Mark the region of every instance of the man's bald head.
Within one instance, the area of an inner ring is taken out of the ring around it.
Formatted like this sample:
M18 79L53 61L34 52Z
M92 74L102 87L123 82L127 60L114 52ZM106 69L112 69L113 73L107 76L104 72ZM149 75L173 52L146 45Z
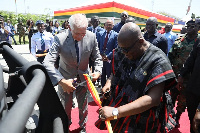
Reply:
M146 29L149 35L150 34L154 34L158 25L157 20L157 18L153 17L151 17L147 19L146 25Z
M157 24L157 18L153 17L149 17L147 20L147 23L149 21L153 22Z
M133 42L138 39L142 37L142 34L140 29L139 26L134 23L130 22L125 24L124 24L121 29L118 36L118 43L129 44L129 42L133 41Z
M118 35L118 44L121 50L125 55L125 57L131 60L135 60L136 59L142 55L146 49L147 43L144 39L140 29L139 26L134 23L130 22L125 24L124 24L121 29Z

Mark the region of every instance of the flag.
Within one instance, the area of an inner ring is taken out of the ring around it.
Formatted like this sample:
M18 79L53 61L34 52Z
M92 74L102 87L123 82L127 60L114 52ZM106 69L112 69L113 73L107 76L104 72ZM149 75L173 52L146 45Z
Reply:
M187 11L186 15L189 13L191 5L190 7L189 5Z
M100 98L98 93L90 78L91 77L87 74L83 74L87 83L88 88L95 102L99 107L100 109L102 107L101 104ZM111 125L109 120L106 120L105 122L107 129L109 133L113 133Z

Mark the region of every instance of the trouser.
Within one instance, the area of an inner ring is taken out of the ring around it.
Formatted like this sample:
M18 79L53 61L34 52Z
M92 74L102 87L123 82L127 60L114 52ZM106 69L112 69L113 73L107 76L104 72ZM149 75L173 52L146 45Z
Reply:
M29 43L29 50L31 54L31 39L32 35L28 35Z
M188 114L190 122L190 132L193 133L195 132L192 130L192 124L194 116L195 116L196 110L200 102L200 96L198 96L192 93L188 92L186 94L186 99Z
M103 61L103 65L101 79L101 84L103 88L106 82L107 78L109 78L111 74L111 68L112 66L110 61L110 63L106 61Z
M178 101L177 104L176 110L181 113L184 112L185 112L186 106L186 95L185 97L186 93L186 88L183 86L182 90L181 90L177 100Z
M15 44L16 45L17 45L16 41L14 37L14 36L15 35L11 36Z
M76 88L75 93L77 99L79 111L79 124L81 128L82 128L86 127L86 123L88 118L87 119L88 115L88 105L87 92L87 88L83 87L84 86L80 86ZM58 86L58 95L61 100L61 102L64 107L69 119L69 123L71 123L71 114L73 99L73 93L67 94L69 93L64 92L61 86Z
M21 45L21 37L23 37L23 41L25 45L25 35L19 35L19 42Z

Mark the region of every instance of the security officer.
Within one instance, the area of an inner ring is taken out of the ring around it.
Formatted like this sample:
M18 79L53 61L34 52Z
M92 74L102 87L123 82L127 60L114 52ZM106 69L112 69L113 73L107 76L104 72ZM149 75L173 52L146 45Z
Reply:
M31 53L36 57L38 62L42 63L46 55L54 40L54 38L52 34L48 32L45 31L44 22L42 20L38 20L36 23L36 27L37 25L38 32L33 35L31 39Z
M193 20L189 20L186 24L187 24L187 32L184 36L177 39L176 40L174 44L173 44L168 56L172 65L173 70L177 77L179 76L181 68L183 67L183 65L188 57L193 47L193 46L200 36L199 37L198 32L199 28L195 25L195 20L191 19ZM172 89L171 91L172 97L175 103L177 90L178 89L180 93L177 100L178 101L176 109L177 111L176 116L176 120L178 124L181 115L183 111L184 112L186 108L186 100L185 96L186 92L186 86L188 81L190 77L190 74L188 74L184 77L184 81L183 86L177 86L176 89ZM179 124L178 125L179 127Z
M19 35L19 42L21 45L21 39L23 36L23 41L25 45L25 29L23 24L21 20L20 20L19 24L17 26L17 31Z

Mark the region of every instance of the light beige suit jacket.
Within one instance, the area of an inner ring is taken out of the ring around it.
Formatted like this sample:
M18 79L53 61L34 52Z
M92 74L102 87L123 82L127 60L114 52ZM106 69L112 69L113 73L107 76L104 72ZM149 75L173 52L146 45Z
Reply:
M76 78L77 74L79 74L81 81L85 81L83 74L89 74L90 71L89 66L89 58L91 57L94 61L95 71L102 72L103 63L100 54L95 34L89 31L86 31L86 34L82 40L81 39L80 60L78 64L77 62L77 58L76 54L75 43L70 30L67 30L55 36L53 44L45 58L44 61L43 65L44 65L48 73L53 84L53 85L57 85L60 80L64 78L67 79L71 79ZM54 64L59 54L60 56L60 60L59 67L58 71L54 66Z

